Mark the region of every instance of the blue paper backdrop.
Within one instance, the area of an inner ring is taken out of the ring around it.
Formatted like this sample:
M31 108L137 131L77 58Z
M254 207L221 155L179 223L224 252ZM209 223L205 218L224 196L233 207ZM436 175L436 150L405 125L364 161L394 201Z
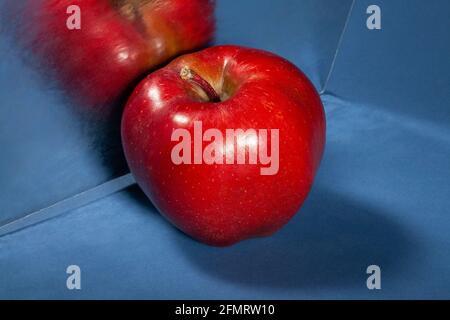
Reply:
M235 299L362 298L450 298L450 216L448 210L450 203L450 130L448 125L450 117L450 43L448 39L450 1L356 1L327 91L323 96L328 121L327 148L313 190L299 214L284 228L272 237L246 241L229 248L218 249L195 242L168 224L157 212L137 188L133 187L44 223L0 238L0 298L126 298ZM268 2L245 1L241 10L236 10L236 1L221 1L219 5L219 41L236 41L276 51L307 67L308 61L301 62L302 50L289 44L301 33L314 34L317 30L297 28L292 13L311 1L274 1L271 7ZM66 267L72 263L82 268L82 290L69 291L66 287ZM382 9L382 30L366 29L366 7L377 3ZM382 289L370 291L366 286L366 267L372 264L381 266ZM307 49L312 71L319 57L314 50ZM342 1L329 1L333 12Z

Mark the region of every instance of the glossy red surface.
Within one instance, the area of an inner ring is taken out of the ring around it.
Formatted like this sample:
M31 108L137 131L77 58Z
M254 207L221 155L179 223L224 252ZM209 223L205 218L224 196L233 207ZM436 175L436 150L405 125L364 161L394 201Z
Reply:
M292 64L280 57L263 51L233 46L218 46L177 58L167 66L149 75L135 90L128 102L122 118L122 133L123 145L129 166L138 183L162 214L180 229L194 238L211 245L226 246L247 238L270 235L284 225L299 209L308 194L321 159L325 142L325 117L319 95L304 74ZM186 128L193 135L193 121L202 121L204 131L209 128L216 128L223 132L227 129L279 129L279 171L274 175L260 175L261 164L174 164L171 158L171 151L176 143L171 141L172 131L178 128ZM189 67L210 84L222 98L222 102L209 102L198 86L179 77L182 67Z
M79 100L91 105L96 105L111 101L119 96L142 75L180 53L186 52L205 45L212 38L214 29L214 1L207 0L76 0L68 2L61 0L31 0L24 10L26 18L22 36L45 67L50 66L71 94ZM78 5L81 13L81 30L70 30L65 26L70 14L66 13L69 5Z

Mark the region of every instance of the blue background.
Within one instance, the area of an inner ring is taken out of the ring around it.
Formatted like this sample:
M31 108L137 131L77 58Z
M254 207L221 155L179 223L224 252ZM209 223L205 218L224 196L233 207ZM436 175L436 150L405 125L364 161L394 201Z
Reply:
M450 183L448 178L450 174L450 43L448 39L450 1L356 1L326 92L322 96L327 116L327 145L325 155L313 188L304 206L288 225L272 237L246 241L229 248L214 248L195 242L168 224L135 186L43 223L0 238L0 298L145 298L216 299L381 298L450 298ZM312 30L300 28L304 23L293 14L303 9L306 16L310 1L276 1L247 1L236 11L237 1L220 1L218 9L218 42L235 42L271 50L287 57L308 70L308 74L320 84L326 74L324 64L316 62L331 56L327 49L303 50L289 43L305 34L317 36L318 26L311 22ZM80 265L82 272L82 290L69 291L66 287L66 267L72 264ZM366 29L366 7L377 3L382 9L382 31ZM380 265L382 274L382 290L366 289L366 267L372 264ZM343 3L329 0L330 16Z

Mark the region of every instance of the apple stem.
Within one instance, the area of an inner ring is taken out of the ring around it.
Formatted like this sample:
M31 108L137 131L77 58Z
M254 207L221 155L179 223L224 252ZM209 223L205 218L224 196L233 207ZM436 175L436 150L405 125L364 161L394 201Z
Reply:
M184 80L187 80L192 82L202 89L207 95L211 102L217 102L221 101L220 97L212 86L204 79L200 76L193 70L186 66L185 66L181 69L180 73L180 77Z

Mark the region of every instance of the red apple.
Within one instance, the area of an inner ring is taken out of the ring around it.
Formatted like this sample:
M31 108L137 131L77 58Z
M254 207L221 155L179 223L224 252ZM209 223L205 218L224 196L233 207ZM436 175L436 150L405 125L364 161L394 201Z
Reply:
M226 246L247 238L270 235L287 223L299 209L308 194L321 159L325 142L325 119L320 97L308 78L294 65L279 56L259 50L233 46L217 46L179 57L163 68L151 74L137 86L127 104L122 119L122 141L129 166L137 182L161 213L177 227L194 238L211 245Z
M143 74L177 55L205 45L212 37L214 29L214 0L29 0L22 8L22 13L25 18L21 29L23 41L38 55L41 64L52 67L69 92L83 102L94 105L103 104L116 98ZM80 29L72 28L78 20ZM73 6L78 6L80 15L77 10Z

